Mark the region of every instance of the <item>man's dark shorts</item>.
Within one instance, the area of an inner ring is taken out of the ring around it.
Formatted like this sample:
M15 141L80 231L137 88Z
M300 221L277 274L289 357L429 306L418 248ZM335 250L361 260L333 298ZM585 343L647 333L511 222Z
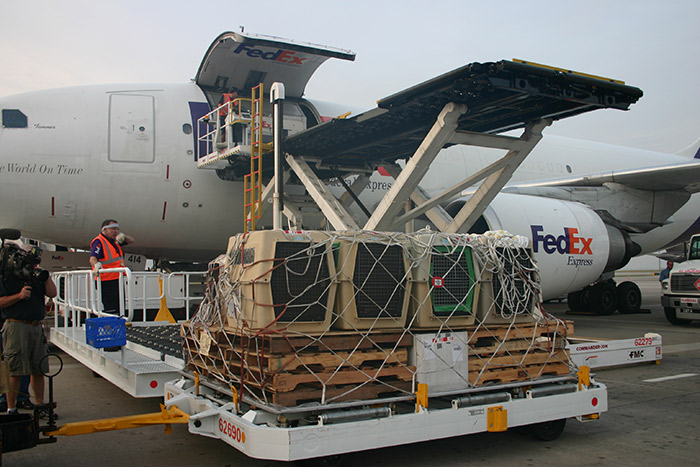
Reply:
M47 345L44 338L42 326L38 325L17 322L13 322L8 320L4 324L2 331L3 353L3 359L7 361L9 369L10 376L39 375L43 374L42 365L46 368L48 359L43 358L47 353Z

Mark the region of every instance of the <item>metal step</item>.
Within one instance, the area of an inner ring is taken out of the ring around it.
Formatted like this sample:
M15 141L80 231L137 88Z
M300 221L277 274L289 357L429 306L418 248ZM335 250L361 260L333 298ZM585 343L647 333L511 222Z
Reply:
M128 332L128 336L139 336L142 340L141 344L129 339L126 346L117 351L107 351L95 348L86 343L85 329L81 328L52 327L50 335L51 342L72 357L93 371L134 397L138 398L163 397L164 384L179 377L184 364L181 353L182 345L178 344L180 348L180 357L173 355L173 338L171 329L177 329L177 325L158 324L142 327L137 327ZM151 342L146 339L147 334L154 336ZM155 348L157 344L164 347L160 350ZM164 327L171 328L165 331L157 328ZM168 347L167 351L161 351Z

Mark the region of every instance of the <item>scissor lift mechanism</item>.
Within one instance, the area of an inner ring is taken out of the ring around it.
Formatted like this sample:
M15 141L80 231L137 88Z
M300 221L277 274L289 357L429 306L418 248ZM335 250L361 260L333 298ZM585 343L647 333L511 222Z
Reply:
M457 118L468 110L464 106L448 103L418 149L408 161L402 171L398 165L391 166L390 173L396 180L362 229L388 231L400 230L404 224L426 213L440 231L454 233L463 225L472 225L508 181L513 173L542 138L542 130L552 122L548 119L529 124L520 138L475 133L457 130ZM501 159L429 200L419 185L440 150L447 144L461 144L509 150L507 154ZM288 154L285 159L335 230L357 230L361 228L303 158L293 156ZM479 181L483 181L475 193L453 219L439 205ZM403 214L405 202L409 197L418 206Z
M389 231L403 230L405 224L425 214L441 232L455 232L474 223L541 139L543 130L556 120L603 108L626 109L641 97L642 91L617 81L519 61L502 61L493 63L472 63L378 101L377 108L350 118L338 118L294 134L283 140L286 162L335 231L359 229ZM456 144L507 150L501 159L438 195L428 198L419 185L441 149ZM395 182L363 226L347 210L343 201L336 198L325 182L332 177L358 176L346 195L356 199L369 180L368 175L381 166L395 178ZM440 205L479 183L469 200L453 218ZM271 180L264 193L271 193L273 183L272 157L267 157L263 170ZM520 137L498 135L517 128L523 130ZM415 206L406 212L406 199L411 199ZM402 169L396 162L400 160L406 161ZM286 214L293 221L293 214Z

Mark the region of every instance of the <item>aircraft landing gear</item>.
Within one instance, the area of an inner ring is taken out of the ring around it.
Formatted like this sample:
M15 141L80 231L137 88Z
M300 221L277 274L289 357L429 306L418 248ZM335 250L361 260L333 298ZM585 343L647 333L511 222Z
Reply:
M591 295L589 306L591 310L598 315L610 315L614 313L617 307L617 297L615 284L611 281L605 281L594 285L590 293Z
M582 290L568 294L567 299L570 310L579 313L588 313L596 315L610 315L614 313L616 309L625 314L638 312L641 306L642 298L641 292L639 288L635 283L628 281L622 283L616 286L613 280L607 280L587 287Z
M590 291L591 287L587 287L582 290L570 293L567 296L567 302L570 310L577 313L589 313Z
M619 312L624 314L633 313L637 313L641 309L642 297L641 291L637 285L630 281L625 281L617 286L617 299Z

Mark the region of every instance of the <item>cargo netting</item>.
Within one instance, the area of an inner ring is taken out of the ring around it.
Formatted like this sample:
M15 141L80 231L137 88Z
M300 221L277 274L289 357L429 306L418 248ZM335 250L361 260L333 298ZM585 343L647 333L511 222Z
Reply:
M193 319L181 327L189 369L232 390L258 405L295 406L306 403L325 405L347 400L372 400L415 393L417 383L427 383L431 395L454 393L488 385L536 380L547 376L568 375L576 370L565 349L566 337L573 333L572 323L555 318L542 310L539 274L526 238L500 231L483 234L444 234L424 230L412 234L375 232L263 231L232 236L226 253L210 263L206 296Z

